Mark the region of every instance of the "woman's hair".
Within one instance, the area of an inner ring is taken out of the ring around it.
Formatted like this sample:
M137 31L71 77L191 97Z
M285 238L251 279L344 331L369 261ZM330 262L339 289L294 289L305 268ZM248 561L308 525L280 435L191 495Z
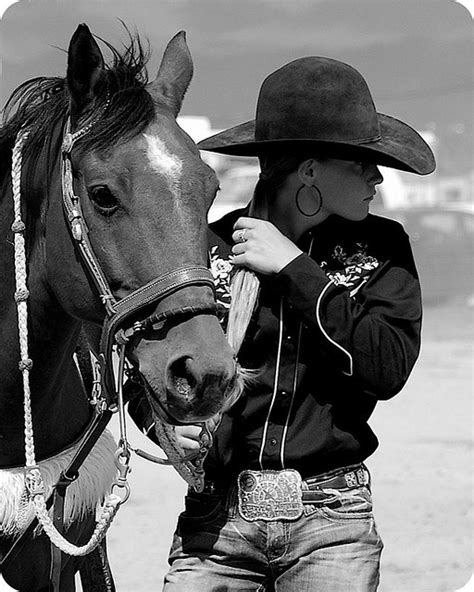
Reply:
M325 160L322 156L313 152L297 152L292 155L277 153L270 153L259 156L259 160L261 172L259 179L262 190L264 189L267 196L273 195L278 188L281 187L290 173L296 171L301 162L310 158L320 161Z
M272 193L283 184L287 176L292 172L296 170L302 159L298 156L278 155L269 154L271 155L263 155L259 157L260 169L261 170L260 179L264 183L267 190Z

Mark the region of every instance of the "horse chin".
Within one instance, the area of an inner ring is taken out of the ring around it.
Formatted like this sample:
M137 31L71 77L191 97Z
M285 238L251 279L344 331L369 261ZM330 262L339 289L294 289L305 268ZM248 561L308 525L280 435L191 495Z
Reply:
M187 400L176 402L175 393L168 389L158 389L145 379L147 398L152 409L153 414L169 425L196 424L204 422L219 413L227 411L239 398L242 393L247 380L246 374L241 372L239 367L235 376L227 385L224 394L224 404L222 404L222 389L219 382L213 386L205 385L199 394L195 394ZM188 387L181 382L178 387L183 389Z

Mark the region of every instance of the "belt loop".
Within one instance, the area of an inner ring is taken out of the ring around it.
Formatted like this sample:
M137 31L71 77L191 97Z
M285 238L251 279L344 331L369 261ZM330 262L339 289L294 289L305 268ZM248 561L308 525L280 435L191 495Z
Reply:
M238 509L238 503L237 488L233 482L229 487L226 492L225 503L225 507L227 518L232 520L236 518Z
M362 462L361 466L364 473L365 480L365 484L367 487L370 493L371 493L371 482L372 484L371 474L369 470L366 465Z

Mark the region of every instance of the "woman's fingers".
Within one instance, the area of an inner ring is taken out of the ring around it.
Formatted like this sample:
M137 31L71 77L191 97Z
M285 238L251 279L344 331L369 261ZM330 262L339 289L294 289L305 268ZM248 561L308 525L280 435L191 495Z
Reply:
M198 425L181 425L179 426L175 426L175 433L177 442L184 448L190 451L200 450L200 437L203 430L202 426ZM220 422L221 414L217 414L206 422L207 428L212 433L216 430Z
M181 426L175 426L176 441L184 448L190 450L198 450L200 446L199 443L199 438L201 431L201 427L194 425L185 425Z
M244 244L240 243L238 243L234 245L231 250L234 255L239 255L245 252L246 248Z
M256 218L246 217L239 217L234 224L234 230L245 228L251 229L258 225L260 223L265 222L261 220Z
M192 439L187 438L182 436L177 436L177 441L180 446L187 450L192 451L199 450L200 446L198 442Z
M301 253L300 249L271 223L267 221L248 217L240 217L234 225L232 236L234 242L231 259L232 263L246 267L258 273L268 275L277 273Z
M246 242L250 239L252 238L252 229L251 229L247 227L241 227L233 232L232 235L232 240L236 243L242 243Z

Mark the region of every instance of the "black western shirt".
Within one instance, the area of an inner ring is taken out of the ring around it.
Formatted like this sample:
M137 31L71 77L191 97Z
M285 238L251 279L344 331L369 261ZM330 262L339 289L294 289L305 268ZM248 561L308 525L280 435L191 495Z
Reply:
M273 277L261 277L261 290L258 304L239 355L239 362L243 367L257 370L256 379L249 383L243 396L223 417L206 464L206 474L211 478L233 477L244 469L270 469L293 468L306 477L365 460L376 448L379 442L367 422L378 400L386 400L398 393L406 382L419 353L421 321L420 287L408 237L400 223L370 214L364 221L354 222L333 216L304 235L298 245L304 252ZM224 325L229 302L228 283L232 273L228 258L231 253L233 224L245 210L230 213L210 227L209 242L211 261Z

